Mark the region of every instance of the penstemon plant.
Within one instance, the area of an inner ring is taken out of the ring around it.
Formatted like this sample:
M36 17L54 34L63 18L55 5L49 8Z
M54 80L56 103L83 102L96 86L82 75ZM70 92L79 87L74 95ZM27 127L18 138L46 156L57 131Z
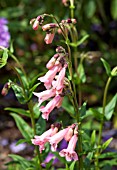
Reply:
M79 40L77 28L75 26L77 22L74 15L75 5L73 0L68 1L62 1L65 6L70 6L70 11L71 17L63 20L59 22L55 16L51 14L43 14L38 16L30 21L34 30L38 30L40 26L46 34L44 41L47 45L53 43L54 37L57 31L64 38L60 41L61 45L57 46L53 56L46 65L47 71L44 75L34 77L34 79L30 80L23 67L13 53L13 48L11 44L10 49L0 46L2 56L0 60L0 67L3 67L7 62L8 56L12 58L17 63L18 67L11 66L18 77L20 84L17 83L10 80L3 86L2 95L6 95L11 87L12 88L18 100L22 104L26 104L29 110L25 110L20 108L7 108L5 109L11 111L11 115L15 120L17 126L21 132L24 139L20 139L17 144L20 144L26 142L35 146L34 153L34 157L32 160L28 160L18 155L10 154L9 156L14 160L6 165L10 166L13 163L15 169L29 170L54 169L54 165L55 157L58 158L58 164L55 168L59 170L64 170L62 169L71 170L75 169L82 170L89 170L93 169L98 170L106 166L108 162L107 158L113 158L113 162L111 166L117 161L116 154L111 152L104 153L103 151L106 149L112 140L112 137L103 143L102 138L102 133L104 122L111 119L113 114L117 99L117 93L107 104L107 94L109 86L113 77L117 76L117 67L115 66L112 70L109 64L102 58L101 60L106 70L108 77L104 90L103 96L102 107L87 109L87 102L83 103L82 92L82 86L86 81L86 77L83 64L84 60L89 58L88 53L78 54L78 46L82 44L90 35L86 35ZM71 120L65 122L64 118L58 122L54 119L54 123L50 125L50 128L46 128L46 123L51 117L51 112L57 108L58 112L60 107L64 108L66 114L69 114L69 119ZM89 116L94 116L99 121L99 129L90 129L90 133L88 133L85 124ZM19 114L29 117L31 121L32 126L31 128L28 124ZM44 83L44 91L35 92L40 83ZM36 104L33 99L35 95L38 99L38 103ZM43 23L51 19L53 23ZM41 129L38 134L37 126ZM61 149L62 142L66 143ZM49 161L45 160L49 157ZM39 82L36 81L38 77Z

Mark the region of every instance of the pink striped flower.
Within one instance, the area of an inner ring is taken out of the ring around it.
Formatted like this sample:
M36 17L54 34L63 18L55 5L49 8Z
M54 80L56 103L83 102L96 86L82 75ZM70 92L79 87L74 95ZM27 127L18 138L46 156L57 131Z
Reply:
M44 91L39 93L33 92L34 95L38 97L39 105L40 106L42 102L43 102L48 99L56 95L56 90L54 89L48 89L50 90L46 90Z
M56 33L47 33L45 39L44 40L46 44L51 44L54 38L55 34Z
M76 162L78 160L78 156L76 152L74 151L75 149L78 138L79 137L75 134L76 135L73 135L69 142L67 149L64 149L61 151L59 153L61 157L66 157L66 160L69 161L75 160Z
M66 129L61 130L53 136L51 138L50 136L49 142L51 145L51 149L52 151L56 151L57 147L57 144L63 139L65 135L68 131L69 128L64 128Z
M41 154L43 152L41 151L45 149L45 143L48 142L48 137L50 137L56 134L58 130L58 129L56 126L55 128L53 124L50 129L43 133L42 135L38 136L34 136L35 139L31 139L32 143L35 145L39 145L40 148L39 149Z
M33 29L36 30L38 29L39 25L39 21L36 19L33 24Z
M54 28L58 27L58 25L54 23L50 23L48 24L44 24L46 25L42 26L43 31L47 31Z
M44 107L45 106L41 106L39 110L43 113L42 116L44 119L48 120L49 115L52 110L56 107L58 107L58 104L60 107L61 97L60 95L57 95Z
M59 91L62 92L59 90L63 89L64 85L64 81L66 69L66 67L64 66L59 73L58 78L57 76L56 84L54 81L53 88L55 88L59 93Z
M46 87L46 89L52 88L51 87L52 82L55 77L55 75L56 75L59 70L60 72L61 66L61 64L59 64L54 66L45 74L46 75L37 79L40 80L42 82L44 82L44 86Z

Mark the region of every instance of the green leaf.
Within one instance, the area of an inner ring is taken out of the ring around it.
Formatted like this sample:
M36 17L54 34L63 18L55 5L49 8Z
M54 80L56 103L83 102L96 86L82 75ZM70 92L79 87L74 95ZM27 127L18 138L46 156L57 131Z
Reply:
M90 110L93 114L96 119L98 120L102 120L103 119L102 108L97 108L93 109L95 108L90 108Z
M13 42L11 42L10 45L10 52L13 53L14 53Z
M12 88L14 92L16 97L21 104L25 104L27 101L25 98L25 97L22 87L14 83L10 80L9 81L11 84L11 88Z
M102 146L102 150L105 150L111 142L113 139L114 138L111 138L107 140Z
M80 114L80 118L83 119L85 117L86 113L86 107L87 103L85 101L83 104L79 109Z
M105 111L105 116L107 120L110 120L114 111L115 105L116 107L117 99L117 94L115 94L115 95L107 105L106 104Z
M96 141L96 131L94 129L91 135L91 145L94 146Z
M14 113L9 114L14 118L17 126L20 131L25 139L30 140L32 137L33 139L33 131L31 127L18 115Z
M67 97L64 97L64 99L62 103L62 107L69 113L71 117L74 117L74 108L69 102Z
M8 107L4 109L7 110L20 114L25 116L30 117L29 111L23 109L17 108L12 108Z
M31 164L31 163L22 157L18 155L13 154L9 154L9 155L13 160L18 162L21 166L22 170L24 170L32 165Z
M101 156L100 154L98 158L100 159L109 158L117 158L117 153L115 152L105 152L107 153L102 153Z
M29 85L27 79L24 74L20 69L15 67L15 69L19 75L22 80L23 84L25 88L25 89L29 89Z
M87 17L88 18L89 18L93 17L96 10L96 4L94 0L90 0L86 1L86 2L84 6L84 10L85 14Z
M46 129L46 123L45 119L42 118L42 116L40 116L36 124L36 134L41 135Z
M70 170L74 170L74 168L76 161L73 161L70 166L69 169Z
M101 60L105 68L107 75L110 76L111 74L111 68L108 62L106 61L102 58L101 59Z
M110 8L112 17L115 21L117 18L117 0L111 0L111 8Z
M84 35L78 42L74 43L69 43L69 45L73 47L77 47L83 43L89 36L88 34Z
M0 68L1 68L7 64L8 55L8 51L9 50L5 49L4 48L2 58L0 58Z
M27 141L26 139L21 139L17 141L16 145L17 145L27 142L31 144L31 140Z
M34 118L38 119L36 118L39 118L41 111L40 113L39 107L37 102L33 107L34 117Z
M84 70L83 64L81 62L78 67L78 71L80 82L85 83L86 81L86 76Z
M40 83L38 83L34 85L29 91L29 101L32 97L33 95L33 93L37 87L38 87Z

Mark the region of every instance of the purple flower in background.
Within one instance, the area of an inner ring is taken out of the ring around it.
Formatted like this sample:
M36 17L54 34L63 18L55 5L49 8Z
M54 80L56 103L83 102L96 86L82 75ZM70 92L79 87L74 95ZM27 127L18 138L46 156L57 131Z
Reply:
M8 30L8 26L6 24L8 23L7 19L3 18L0 18L0 46L2 46L6 48L10 47L9 46L10 36L10 34Z

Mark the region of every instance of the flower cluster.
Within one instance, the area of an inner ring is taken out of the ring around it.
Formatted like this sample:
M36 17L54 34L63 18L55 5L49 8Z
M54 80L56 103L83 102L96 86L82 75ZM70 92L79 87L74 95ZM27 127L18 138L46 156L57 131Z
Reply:
M35 136L34 138L36 139L32 139L32 143L35 145L39 145L40 154L45 148L45 144L48 142L50 143L51 147L51 149L53 152L57 150L58 143L64 139L65 140L68 142L69 142L67 147L66 149L62 149L59 153L59 154L61 157L65 157L67 161L76 160L74 161L78 160L78 156L76 152L75 151L76 144L78 139L78 128L76 124L71 124L73 125L69 126L66 128L59 131L60 127L60 124L56 123L57 124L51 125L51 128L45 132L40 136Z
M72 19L62 20L59 24L59 25L55 23L50 23L43 25L44 19L44 17L47 15L45 14L41 15L36 18L34 18L30 21L30 25L31 23L33 28L35 30L37 30L39 26L41 26L43 31L46 31L46 35L44 40L46 44L51 44L53 40L55 35L56 29L58 29L58 33L62 33L62 30L66 31L67 30L67 26L69 27L70 24L76 24L76 19Z
M49 115L52 110L56 107L59 108L61 106L64 95L63 90L65 87L66 82L65 79L65 74L67 66L66 57L67 53L66 53L64 48L60 46L56 48L56 52L57 52L50 60L47 64L46 67L50 70L42 77L41 77L37 79L44 83L44 85L47 90L44 91L39 93L34 92L34 95L38 97L39 105L40 106L43 101L50 99L48 98L54 97L51 101L50 100L46 106L42 106L41 105L40 110L43 114L42 115L43 118L48 120Z
M8 24L8 21L4 18L0 18L0 46L2 46L6 48L10 47L9 46L10 36L10 34L8 30L8 26L5 24Z

